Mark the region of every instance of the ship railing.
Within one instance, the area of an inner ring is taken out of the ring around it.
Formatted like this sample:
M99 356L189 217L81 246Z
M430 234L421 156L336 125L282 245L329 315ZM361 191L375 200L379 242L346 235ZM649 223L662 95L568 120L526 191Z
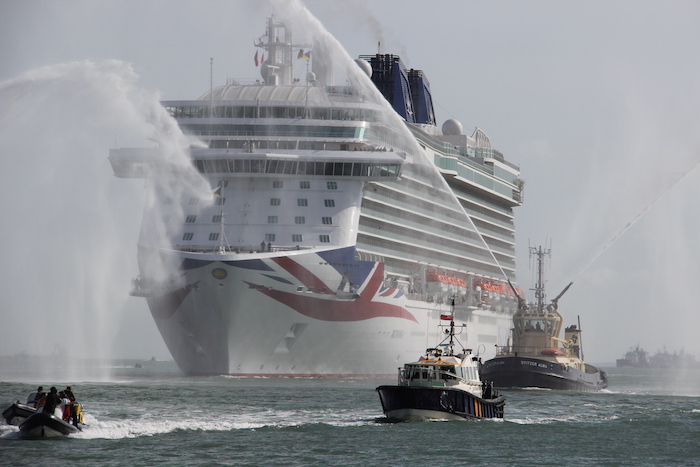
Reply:
M534 346L496 346L496 356L510 356L514 355L521 356L536 356L541 357L547 353L543 354L543 350L548 349L552 349L552 347ZM558 348L565 353L561 356L569 356L571 350Z
M221 246L189 246L177 245L173 248L178 251L197 253L231 253L244 254L268 252L282 252L313 249L313 247L303 246L277 246L271 245L268 249L267 245L263 250L260 246L256 247L248 246L243 247Z

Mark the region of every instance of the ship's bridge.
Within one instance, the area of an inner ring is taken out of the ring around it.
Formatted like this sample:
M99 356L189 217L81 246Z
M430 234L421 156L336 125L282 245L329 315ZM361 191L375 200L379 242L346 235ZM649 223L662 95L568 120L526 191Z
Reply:
M281 153L270 152L258 153L232 149L224 151L220 149L191 148L192 164L200 173L225 177L248 176L252 174L265 174L271 176L285 176L294 175L332 177L350 177L366 180L384 180L398 177L403 163L404 155L389 151L318 151L292 150ZM109 158L116 176L122 178L146 178L156 173L179 172L183 167L168 165L157 148L123 148L110 150Z

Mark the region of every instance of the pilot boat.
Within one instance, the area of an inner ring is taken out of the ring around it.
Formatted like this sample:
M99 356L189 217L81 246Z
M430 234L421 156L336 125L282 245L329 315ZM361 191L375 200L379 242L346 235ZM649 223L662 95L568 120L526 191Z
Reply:
M414 362L407 363L399 369L397 385L385 385L377 387L384 414L390 419L407 420L417 420L440 419L455 420L503 418L506 398L497 394L490 382L482 381L480 375L481 362L478 356L472 354L471 349L462 348L460 353L455 353L455 346L460 344L456 337L453 313L449 315L442 315L440 319L449 320L449 324L444 331L447 336L437 347L427 349L426 353Z

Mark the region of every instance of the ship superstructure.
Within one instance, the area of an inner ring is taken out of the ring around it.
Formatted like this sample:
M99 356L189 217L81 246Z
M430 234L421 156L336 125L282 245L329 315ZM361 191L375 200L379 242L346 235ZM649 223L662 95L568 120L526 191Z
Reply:
M457 121L448 120L440 131L436 125L429 82L421 70L408 70L396 55L363 56L356 61L379 91L362 89L363 76L341 86L333 84L333 69L324 43L294 44L288 26L273 17L268 20L267 32L256 44L267 58L261 65L262 82L250 84L229 83L209 90L200 99L161 102L185 134L196 136L204 145L189 148L192 163L212 191L211 201L170 189L181 175L158 164L158 149L114 149L109 156L116 176L148 179L149 191L138 248L140 274L132 294L145 297L163 338L181 369L188 374L393 375L398 364L440 338L434 331L442 310L455 298L455 322L467 324L468 340L489 350L508 329L518 301L503 281L515 278L513 209L522 202L518 167L506 161L480 129L466 137ZM296 60L307 73L304 80L294 78L293 65Z

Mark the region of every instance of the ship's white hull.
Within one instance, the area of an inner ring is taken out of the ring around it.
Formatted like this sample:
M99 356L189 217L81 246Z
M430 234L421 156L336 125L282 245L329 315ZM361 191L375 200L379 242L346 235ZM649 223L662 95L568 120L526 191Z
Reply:
M180 368L187 374L278 375L303 376L393 376L404 361L415 358L443 338L436 333L440 316L449 310L449 305L409 299L401 290L383 286L383 263L353 260L354 248L319 253L291 252L283 255L273 254L228 255L220 258L211 255L195 260L182 253L171 253L181 263L179 284L166 292L153 292L147 299L158 328ZM510 315L457 306L456 325L466 324L462 341L486 358L491 358L497 337L508 334ZM354 291L340 290L344 277L355 284Z

